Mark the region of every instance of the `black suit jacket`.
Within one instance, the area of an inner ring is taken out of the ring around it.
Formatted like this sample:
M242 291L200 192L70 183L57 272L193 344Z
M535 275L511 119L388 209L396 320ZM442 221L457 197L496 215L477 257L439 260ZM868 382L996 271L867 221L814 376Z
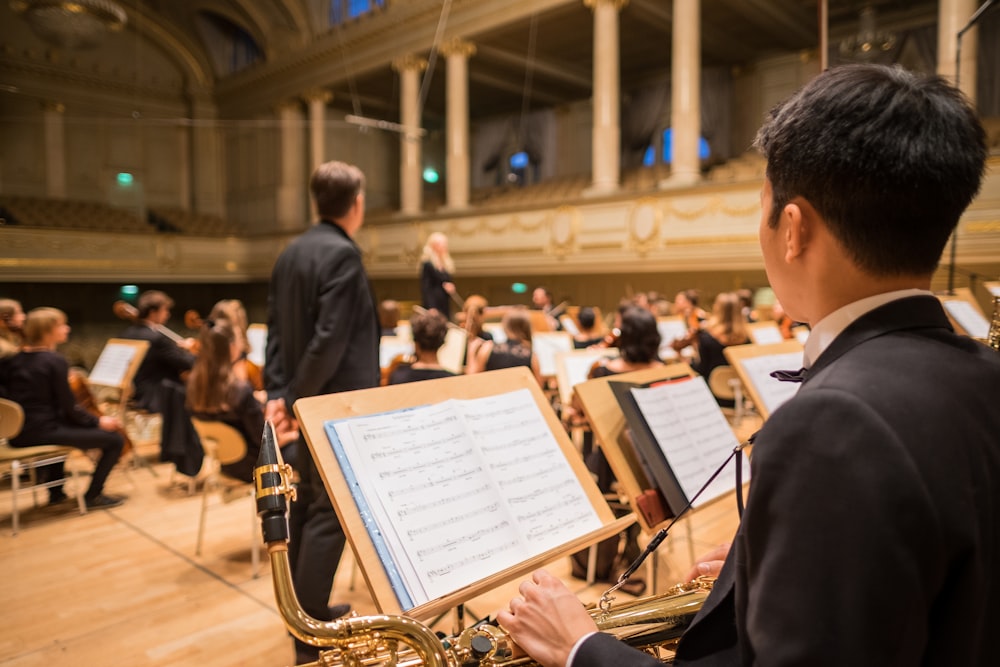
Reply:
M378 350L379 342L379 325L374 301L359 249L342 228L330 222L321 221L294 240L280 255L273 270L269 289L268 336L264 376L269 398L283 397L289 409L298 398L377 386L380 379Z
M141 323L131 325L120 335L122 339L145 340L150 343L148 350L134 377L134 402L151 412L160 412L164 409L160 399L161 381L168 380L183 384L181 375L192 368L195 359L193 355L179 346L163 334Z
M954 334L936 298L919 296L898 300L875 309L850 325L814 363L799 393L771 416L755 440L748 504L726 566L704 608L683 636L678 652L678 664L851 665L986 665L996 661L991 635L1000 625L1000 455L1000 355L980 343ZM574 665L644 664L643 657L606 637L585 641Z
M429 261L424 261L421 267L421 298L423 307L427 309L436 309L446 317L450 318L450 311L451 297L444 288L444 282L452 282L452 277L447 271L438 269Z

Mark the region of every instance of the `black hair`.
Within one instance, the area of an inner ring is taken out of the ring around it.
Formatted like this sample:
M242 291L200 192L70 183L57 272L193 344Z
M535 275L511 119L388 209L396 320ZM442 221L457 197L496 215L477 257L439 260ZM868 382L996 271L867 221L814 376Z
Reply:
M619 347L621 355L626 361L636 363L647 363L658 358L658 351L661 340L655 317L647 310L640 307L633 306L623 310L621 318L621 333L619 341Z
M938 76L913 74L900 68L875 65L847 65L823 72L783 104L774 109L754 142L767 160L767 175L774 195L768 225L776 227L783 207L799 196L811 204L859 268L877 276L932 273L954 227L980 187L987 155L984 130L963 94Z
M585 306L580 308L577 315L577 319L582 329L589 330L593 328L596 321L596 317L593 308Z

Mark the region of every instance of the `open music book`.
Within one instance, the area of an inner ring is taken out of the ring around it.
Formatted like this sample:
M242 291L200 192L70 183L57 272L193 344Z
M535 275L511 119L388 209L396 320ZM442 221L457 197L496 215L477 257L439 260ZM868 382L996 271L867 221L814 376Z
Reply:
M647 475L663 496L672 515L677 516L739 443L703 378L685 376L679 378L645 385L611 380L609 384L623 411L633 445ZM692 506L697 507L735 488L735 476L730 468L718 476ZM749 479L749 466L745 456L739 456L738 463L745 466L743 479Z
M528 388L481 398L445 400L439 403L380 414L325 421L325 430L348 487L402 610L407 610L443 596L601 528L602 521Z

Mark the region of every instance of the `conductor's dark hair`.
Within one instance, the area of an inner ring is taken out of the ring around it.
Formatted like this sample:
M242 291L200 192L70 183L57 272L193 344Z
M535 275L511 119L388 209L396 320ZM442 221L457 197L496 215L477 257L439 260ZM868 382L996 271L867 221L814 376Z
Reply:
M897 67L874 65L848 65L825 71L772 111L754 142L767 161L767 175L774 194L768 224L775 227L785 206L799 196L808 201L860 270L879 276L925 274L932 273L961 215L980 189L987 154L984 130L963 94L938 76L913 74Z
M648 310L637 306L633 306L624 310L621 316L621 333L619 341L620 354L626 361L636 363L647 363L657 359L661 337L657 327L656 319Z
M315 201L317 212L322 219L339 220L348 213L358 197L364 191L365 178L361 170L355 166L332 160L317 167L310 180L310 190Z

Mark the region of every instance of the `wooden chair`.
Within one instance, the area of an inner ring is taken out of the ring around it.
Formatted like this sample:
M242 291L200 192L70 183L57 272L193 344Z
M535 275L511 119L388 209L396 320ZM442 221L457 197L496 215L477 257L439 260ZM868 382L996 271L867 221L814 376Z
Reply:
M732 426L738 427L742 420L745 410L745 401L742 383L735 369L728 365L722 365L712 370L708 379L708 384L712 394L718 399L734 401L734 408L721 408L730 419Z
M34 506L38 504L36 490L42 488L51 488L65 483L65 476L59 479L43 482L37 481L37 469L47 465L63 463L77 450L73 447L53 444L28 447L11 447L8 439L18 436L23 426L24 420L24 411L18 403L5 399L0 399L0 477L10 475L12 490L12 524L14 536L19 532L19 519L18 496L20 491L31 489ZM81 515L86 513L83 486L75 469L71 473L73 481L73 489ZM23 484L21 478L22 472L28 472L27 486Z
M259 571L260 560L258 530L259 522L256 510L254 483L228 477L221 473L221 465L241 461L246 454L246 442L242 434L235 428L221 421L213 421L191 418L192 423L199 436L205 453L207 474L204 481L197 539L195 553L200 557L205 529L209 494L216 490L221 491L222 501L226 503L238 498L250 497L251 501L251 545L252 577L257 578Z

